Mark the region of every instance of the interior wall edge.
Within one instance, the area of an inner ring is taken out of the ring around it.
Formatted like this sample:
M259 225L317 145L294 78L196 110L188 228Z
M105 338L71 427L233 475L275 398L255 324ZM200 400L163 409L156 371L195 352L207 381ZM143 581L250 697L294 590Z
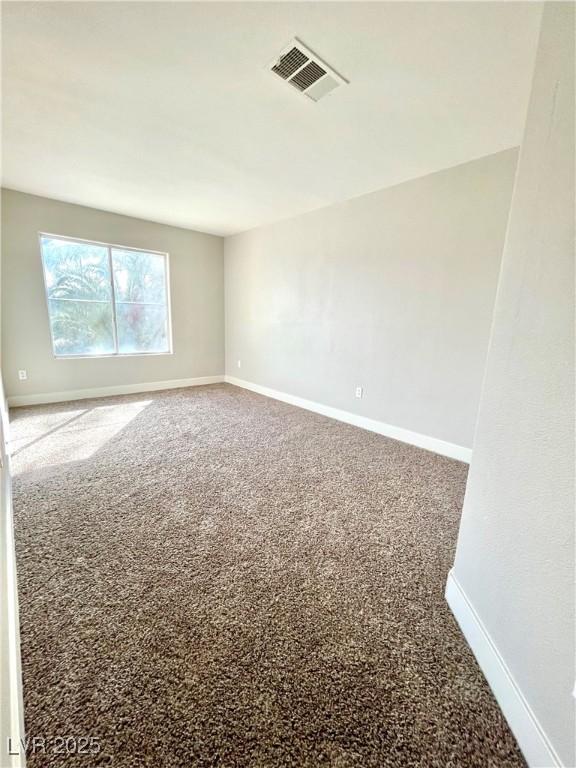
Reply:
M0 754L0 764L6 768L24 768L26 762L24 753L21 748L25 733L20 643L18 593L13 523L10 466L7 441L8 433L8 420L2 383L0 375L0 570L0 735L1 739Z
M541 724L526 699L485 625L458 580L452 568L447 581L445 596L450 608L490 687L528 763L531 768L565 768Z

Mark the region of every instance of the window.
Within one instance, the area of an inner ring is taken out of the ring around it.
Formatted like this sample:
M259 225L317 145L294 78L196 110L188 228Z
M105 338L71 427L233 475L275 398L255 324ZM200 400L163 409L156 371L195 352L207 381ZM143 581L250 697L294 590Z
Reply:
M168 255L42 234L40 240L50 325L54 354L59 357L146 354L158 354L171 352L170 324L168 294Z

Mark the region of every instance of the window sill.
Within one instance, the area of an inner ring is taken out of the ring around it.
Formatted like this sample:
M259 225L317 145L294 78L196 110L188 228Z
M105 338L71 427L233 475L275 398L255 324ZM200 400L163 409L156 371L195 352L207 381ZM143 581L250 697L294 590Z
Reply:
M98 355L53 355L54 360L86 360L109 359L121 359L139 357L150 357L169 356L174 354L173 350L168 352L132 353L106 354Z

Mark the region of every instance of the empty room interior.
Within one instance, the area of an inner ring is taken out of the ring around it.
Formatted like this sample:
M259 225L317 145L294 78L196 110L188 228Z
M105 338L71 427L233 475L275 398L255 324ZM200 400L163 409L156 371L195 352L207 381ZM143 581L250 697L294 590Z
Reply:
M132 2L2 1L2 98L0 470L0 768L527 768L576 767L574 348L575 3L571 2Z

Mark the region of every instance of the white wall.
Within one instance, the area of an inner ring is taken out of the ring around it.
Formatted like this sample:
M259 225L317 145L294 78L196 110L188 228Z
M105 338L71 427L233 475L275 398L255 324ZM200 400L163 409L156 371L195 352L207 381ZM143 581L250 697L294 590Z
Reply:
M7 397L191 378L223 374L224 366L223 247L222 238L3 189L2 194L2 367ZM173 343L173 355L116 357L92 359L55 359L52 351L38 240L39 231L153 250L169 252ZM20 382L16 374L19 369L27 369L28 381Z
M225 239L226 310L226 374L462 446L471 447L517 155L513 149L282 222ZM355 385L364 386L364 399L354 399Z
M507 666L518 690L539 723L552 756L554 752L566 767L576 765L573 687L575 682L574 656L574 194L574 5L570 3L547 3L545 10L524 142L522 146L500 278L490 347L453 575L476 615L478 625L491 639L497 656ZM517 735L532 765L553 765L537 742L538 732L507 706L508 694L503 688L504 712L518 722ZM502 670L487 677L495 685L502 683Z

